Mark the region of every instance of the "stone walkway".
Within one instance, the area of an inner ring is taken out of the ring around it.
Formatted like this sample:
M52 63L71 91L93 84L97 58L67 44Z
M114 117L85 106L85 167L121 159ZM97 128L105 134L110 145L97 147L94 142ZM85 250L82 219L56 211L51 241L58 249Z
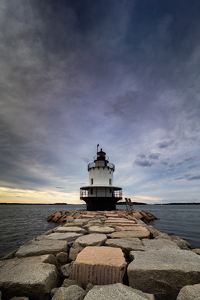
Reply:
M190 290L192 295L197 292L200 287L200 262L199 249L190 251L189 244L181 238L165 234L158 231L153 227L146 224L146 222L155 218L151 213L143 211L128 211L122 210L89 212L84 211L69 211L55 212L46 220L60 224L57 227L30 241L5 258L0 263L0 300L2 291L3 299L8 300L15 296L25 296L32 300L85 299L89 300L130 299L164 299L176 300L179 292L182 288ZM189 285L194 286L195 290L185 288ZM180 292L179 300L191 298L181 298L184 293Z

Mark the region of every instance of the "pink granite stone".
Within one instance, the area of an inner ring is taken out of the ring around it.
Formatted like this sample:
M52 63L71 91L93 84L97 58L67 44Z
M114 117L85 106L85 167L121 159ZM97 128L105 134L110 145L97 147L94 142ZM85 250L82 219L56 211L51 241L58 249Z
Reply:
M136 225L131 225L117 226L115 227L115 231L141 231L148 232L148 230L144 227L138 224L134 224Z
M125 231L117 231L107 235L108 237L113 238L142 238L140 239L145 238L149 238L150 236L150 232L147 230L129 230Z
M135 224L135 221L126 219L124 218L108 218L105 222L105 224L114 224L119 225L123 224L124 226L124 224L128 225L132 225Z
M78 255L73 265L72 270L69 278L75 280L81 283L83 287L86 287L89 282L95 285L106 285L116 283L123 283L123 279L125 272L127 263L126 263L123 252L120 248L107 247L101 246L100 247L96 246L97 247L87 247L82 250Z
M118 214L110 213L105 213L104 215L109 218L109 217L114 218L119 218L119 215Z
M95 217L95 215L93 214L86 214L82 215L82 218L86 218L91 219Z

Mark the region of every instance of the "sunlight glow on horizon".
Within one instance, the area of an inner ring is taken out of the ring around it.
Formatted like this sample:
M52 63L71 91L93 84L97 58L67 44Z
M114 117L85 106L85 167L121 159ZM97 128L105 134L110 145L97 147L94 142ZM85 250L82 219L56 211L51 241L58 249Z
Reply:
M79 197L79 192L74 192L76 191L69 193L59 192L50 190L44 191L28 190L18 189L16 188L0 187L0 203L34 203L42 203L46 204L57 203L80 204L85 204L85 202L80 200ZM145 201L149 203L147 204L152 204L157 203L162 201L162 198L159 198L143 196L138 195L136 196L124 195L122 200L123 202L125 197L131 198L132 201L139 202Z
M26 190L20 189L15 189L4 187L0 187L0 203L53 203L58 203L79 204L84 204L83 202L79 200L79 192L75 192L67 193L52 191L51 190L47 191Z

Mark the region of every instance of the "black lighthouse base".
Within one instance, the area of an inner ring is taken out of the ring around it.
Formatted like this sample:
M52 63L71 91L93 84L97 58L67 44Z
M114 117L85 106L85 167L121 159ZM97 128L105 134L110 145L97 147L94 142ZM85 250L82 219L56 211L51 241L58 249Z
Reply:
M95 211L99 210L101 211L106 210L110 211L111 210L116 210L116 203L121 199L114 197L82 197L81 199L85 201L87 206L87 210L90 211Z

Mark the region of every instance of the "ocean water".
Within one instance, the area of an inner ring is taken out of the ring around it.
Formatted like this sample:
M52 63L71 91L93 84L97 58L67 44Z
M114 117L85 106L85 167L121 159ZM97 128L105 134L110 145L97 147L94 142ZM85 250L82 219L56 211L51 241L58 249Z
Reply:
M28 241L44 233L50 229L54 228L57 224L46 222L46 218L54 212L56 211L85 209L87 207L84 205L0 205L0 258L19 248L22 245ZM171 235L176 235L185 239L191 244L192 248L200 248L200 205L144 205L140 206L138 205L133 208L136 209L141 209L152 213L159 219L148 224L153 226L160 231L165 232ZM124 209L127 207L121 205L116 208Z

